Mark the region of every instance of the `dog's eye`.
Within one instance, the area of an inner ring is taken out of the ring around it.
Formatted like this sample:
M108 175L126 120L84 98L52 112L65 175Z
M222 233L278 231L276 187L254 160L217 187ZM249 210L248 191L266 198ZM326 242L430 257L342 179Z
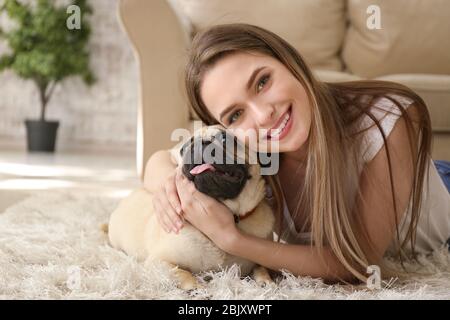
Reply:
M218 142L222 143L224 141L223 138L223 132L221 131L217 133L211 137L211 142L217 141Z
M220 140L223 144L226 140L226 132L224 131L222 131L220 135Z
M184 144L180 149L180 156L183 156L185 150L186 144Z
M183 156L184 152L188 145L192 143L193 141L193 137L191 137L191 139L184 143L180 150L180 155Z

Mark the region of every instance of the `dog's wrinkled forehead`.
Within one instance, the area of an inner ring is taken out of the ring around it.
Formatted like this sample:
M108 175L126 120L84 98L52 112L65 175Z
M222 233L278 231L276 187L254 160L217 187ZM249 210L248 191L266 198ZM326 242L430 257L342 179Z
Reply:
M216 138L221 138L225 139L226 133L225 129L223 126L219 125L211 125L213 126L209 126L203 127L195 131L190 139L189 139L182 145L180 149L180 153L182 154L184 149L185 149L196 140L207 141L211 141Z
M225 133L225 128L220 125L215 125L211 126L203 127L199 129L193 134L194 138L201 138L204 140L208 140L212 139L212 138Z
M256 156L252 154L248 154L250 151L246 148L245 144L241 143L234 134L219 124L220 125L214 125L202 127L196 130L189 139L180 144L176 156L182 162L181 158L185 155L187 150L193 150L194 145L197 144L197 151L200 150L198 144L213 143L214 146L225 151L227 159L233 159L238 162L247 163L248 159Z

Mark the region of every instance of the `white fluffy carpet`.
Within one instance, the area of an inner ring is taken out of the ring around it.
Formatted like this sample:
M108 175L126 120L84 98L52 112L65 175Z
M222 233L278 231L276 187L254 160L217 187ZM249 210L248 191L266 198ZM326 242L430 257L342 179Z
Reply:
M416 267L418 271L432 272L432 275L417 276L401 281L397 279L383 284L382 290L369 290L364 286L356 287L337 285L330 286L317 279L306 277L296 277L286 272L276 280L276 284L262 288L249 278L240 279L237 268L199 275L199 280L205 284L205 289L188 292L180 291L170 276L170 270L162 264L145 266L108 245L106 236L100 229L100 225L108 221L109 215L118 203L119 199L71 191L48 192L41 191L0 213L0 299L450 299L450 256L444 248L427 257L421 257L422 267Z

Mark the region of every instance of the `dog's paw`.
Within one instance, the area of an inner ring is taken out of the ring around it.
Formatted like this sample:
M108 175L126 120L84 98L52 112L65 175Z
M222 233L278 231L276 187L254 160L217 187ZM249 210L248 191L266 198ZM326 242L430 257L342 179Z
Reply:
M255 279L255 281L260 287L264 287L269 286L275 283L270 277L268 278L263 277L259 278L259 277Z
M190 278L192 279L187 279L179 283L179 288L186 291L191 291L201 289L205 289L205 286L198 282L195 278Z
M274 284L274 282L271 277L270 274L266 268L259 266L253 270L253 278L258 285L263 287L268 286Z

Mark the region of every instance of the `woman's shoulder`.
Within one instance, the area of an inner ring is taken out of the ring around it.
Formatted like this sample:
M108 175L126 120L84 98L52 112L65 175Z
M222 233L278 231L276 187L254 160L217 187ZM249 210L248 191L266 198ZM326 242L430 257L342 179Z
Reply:
M376 98L371 105L369 109L372 115L378 122L386 138L388 137L395 125L395 124L402 115L402 111L393 100L399 103L405 110L414 103L413 99L409 97L397 94L388 93L386 95ZM363 135L362 139L361 154L363 161L366 163L373 159L384 144L383 136L375 122L370 116L364 115L359 124L359 128Z
M401 116L402 114L398 106L394 101L400 104L403 108L407 109L414 101L412 98L402 95L388 93L382 96L377 99L375 99L371 108L372 112L380 111L383 117L390 114L393 114L397 116Z

